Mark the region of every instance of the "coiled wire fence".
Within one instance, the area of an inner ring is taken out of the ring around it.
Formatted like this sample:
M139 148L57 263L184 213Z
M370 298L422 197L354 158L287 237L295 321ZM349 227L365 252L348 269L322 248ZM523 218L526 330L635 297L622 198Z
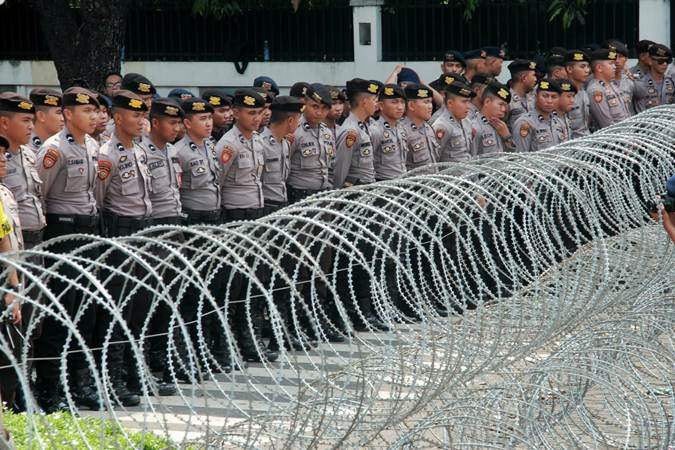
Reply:
M66 256L49 253L47 244L30 251L1 256L3 263L19 271L27 283L22 300L37 311L27 330L49 315L67 327L70 351L83 351L90 367L96 367L95 351L107 352L113 326L120 326L138 364L145 394L139 407L114 406L109 369L92 370L97 391L107 408L88 413L136 430L167 436L176 446L272 448L667 448L675 442L674 352L675 296L672 291L675 254L662 229L649 218L644 202L654 199L675 169L675 106L655 108L597 133L535 154L505 154L464 163L440 164L438 175L408 175L402 179L316 195L256 221L219 226L157 226L128 237L67 236L61 239L77 241L76 249ZM320 345L293 350L281 347L278 361L245 364L234 342L232 307L242 305L246 326L253 328L256 305L261 305L272 335L281 343L309 323ZM63 264L78 274L61 281L85 294L86 301L110 312L109 332L101 348L88 348L78 331L80 324L59 306L60 293L49 289L50 279L58 277ZM196 374L193 383L179 383L176 397L157 397L144 358L153 315L160 305L171 310L166 342L166 360L171 374L183 369ZM235 371L221 374L205 339L190 340L189 327L204 335L203 319L189 324L181 316L180 303L189 289L198 293L198 315L214 317L226 339ZM351 324L361 313L356 276L365 274L373 312L392 329L387 332L355 332ZM139 290L150 292L151 308L140 334L135 337L124 319L125 302ZM12 356L12 343L0 334L0 350L11 360L23 390L29 389L27 344L18 359ZM30 445L50 449L59 438L40 436L37 425L45 419L28 398ZM124 277L123 295L113 299L106 286L112 276ZM238 276L248 280L235 298L228 287ZM62 380L67 387L67 349L59 359ZM343 333L345 342L329 343L326 332ZM124 255L123 264L109 262L113 251ZM35 264L37 256L50 263ZM78 409L67 395L73 413Z

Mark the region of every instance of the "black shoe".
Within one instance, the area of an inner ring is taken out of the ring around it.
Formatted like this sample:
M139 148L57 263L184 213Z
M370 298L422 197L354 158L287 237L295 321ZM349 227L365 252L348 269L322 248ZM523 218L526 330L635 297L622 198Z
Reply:
M346 341L346 339L344 335L340 333L332 331L328 331L326 332L325 333L325 337L328 342L335 343L342 343Z
M111 396L111 401L117 405L120 405L128 407L133 406L138 406L140 403L140 397L132 392L130 392L125 383L120 377L115 377L117 378L111 379L112 388L114 392Z
M174 367L175 373L175 381L185 384L201 383L209 380L211 378L207 372L200 372L196 367L183 369L175 363ZM167 383L173 383L174 381L167 366L164 373L163 381Z
M72 396L75 403L78 407L83 406L87 407L93 410L99 410L104 408L103 401L92 386L92 382L89 371L87 368L77 370L71 377L70 393Z
M242 356L245 362L253 362L260 363L264 361L271 363L276 361L279 355L278 352L272 351L263 347L262 357L257 351L249 352L242 352Z
M383 322L378 318L374 316L368 316L366 319L372 330L377 331L381 331L386 332L390 331L390 327Z
M62 393L58 379L51 379L49 380L40 380L36 383L37 393L37 402L39 406L44 412L46 414L50 414L61 411L68 411L69 409L68 405Z
M224 355L216 355L213 360L209 361L209 365L213 373L230 373L232 370L232 364L229 357L225 357Z
M166 382L153 375L151 375L148 381L147 391L149 396L154 396L156 392L160 396L171 396L176 395L177 389L175 385L169 381ZM142 386L138 383L134 382L127 385L128 389L130 393L139 396L139 397L143 395Z

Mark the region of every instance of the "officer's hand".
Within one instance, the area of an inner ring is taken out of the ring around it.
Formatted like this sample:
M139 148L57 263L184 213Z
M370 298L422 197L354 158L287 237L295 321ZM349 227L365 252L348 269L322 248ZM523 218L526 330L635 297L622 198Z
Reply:
M12 313L13 319L11 323L18 326L21 322L22 317L21 316L21 307L18 301L15 301L17 296L8 292L5 296L5 304Z
M394 74L398 75L405 66L403 64L399 64L397 65L396 65L393 71Z
M502 120L494 118L495 119L490 119L490 123L495 129L501 138L502 137L506 137L510 135L511 134L506 123Z

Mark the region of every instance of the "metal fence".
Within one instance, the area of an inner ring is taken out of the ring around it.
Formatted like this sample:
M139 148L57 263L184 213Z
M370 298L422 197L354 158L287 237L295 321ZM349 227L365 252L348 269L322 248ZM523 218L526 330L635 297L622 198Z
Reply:
M531 57L552 47L578 48L588 43L596 42L600 43L607 38L617 38L633 46L638 39L638 14L639 0L612 0L608 1L592 0L588 1L585 25L575 24L568 30L564 30L560 20L548 21L550 1L535 0L517 1L512 0L483 2L468 22L464 18L465 3L455 2L448 4L438 0L421 0L413 2L405 0L391 0L382 8L383 59L387 61L434 60L441 58L447 49L465 50L490 45L505 46L508 58Z

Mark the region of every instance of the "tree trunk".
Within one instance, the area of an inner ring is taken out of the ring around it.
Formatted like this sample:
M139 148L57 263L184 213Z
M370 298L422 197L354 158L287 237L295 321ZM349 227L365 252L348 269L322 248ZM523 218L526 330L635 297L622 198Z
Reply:
M120 71L121 63L120 53L124 43L126 27L126 19L131 0L81 0L74 2L67 0L30 0L31 6L39 13L42 30L51 53L62 90L77 84L102 92L106 74ZM78 3L79 7L71 7L71 3Z

